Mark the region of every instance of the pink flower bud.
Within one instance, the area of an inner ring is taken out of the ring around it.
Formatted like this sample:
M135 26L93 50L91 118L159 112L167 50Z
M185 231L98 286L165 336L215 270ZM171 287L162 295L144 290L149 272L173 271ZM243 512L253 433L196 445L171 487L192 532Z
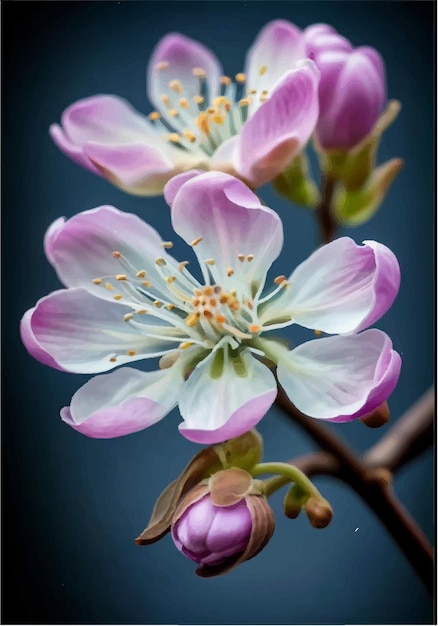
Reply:
M266 545L273 533L275 525L273 513L250 474L238 467L217 472L207 481L197 486L185 496L174 515L171 530L173 540L177 548L187 557L200 565L196 573L201 576L208 577L224 573L239 564L253 557Z
M320 115L316 129L316 137L322 148L329 149L348 150L360 142L372 129L384 107L386 96L385 73L383 60L377 51L369 47L353 48L348 41L327 25L315 25L306 29L303 34L305 45L306 55L314 61L321 73L319 92Z

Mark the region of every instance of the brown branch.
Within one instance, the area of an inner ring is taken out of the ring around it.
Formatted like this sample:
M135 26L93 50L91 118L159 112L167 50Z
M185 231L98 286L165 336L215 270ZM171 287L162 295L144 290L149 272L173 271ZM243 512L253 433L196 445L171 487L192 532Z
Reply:
M276 403L293 421L301 426L325 452L314 453L293 461L294 466L298 461L301 470L312 475L319 473L334 475L353 488L376 514L400 548L430 592L434 591L433 551L422 531L395 497L391 490L391 473L382 465L377 467L375 463L376 459L383 458L383 449L392 470L413 457L412 452L417 431L425 442L425 435L429 430L428 424L433 417L433 390L430 391L400 419L402 426L397 428L397 423L391 430L396 429L396 440L388 433L384 439L388 442L383 446L376 444L362 459L358 457L335 435L324 426L299 412L289 400L280 386ZM412 425L416 422L422 424L418 432ZM365 461L367 457L375 460L372 464ZM399 443L405 451L397 452ZM398 438L397 431L404 434Z
M328 175L324 174L321 183L321 200L316 209L316 213L320 231L320 235L321 241L325 244L330 242L335 238L337 229L337 223L333 216L331 205L334 190L336 183L335 179Z

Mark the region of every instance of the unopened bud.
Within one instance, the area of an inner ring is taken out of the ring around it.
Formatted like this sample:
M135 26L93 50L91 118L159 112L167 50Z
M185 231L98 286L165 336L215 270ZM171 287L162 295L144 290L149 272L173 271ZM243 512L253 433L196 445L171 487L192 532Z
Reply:
M284 499L284 512L286 516L290 519L296 519L299 515L309 496L301 487L295 484L289 490L286 495Z
M332 509L329 503L324 498L312 496L307 502L305 506L305 510L311 525L315 528L325 528L331 522L333 515Z
M275 523L273 512L258 487L259 482L252 479L251 475L238 467L217 472L207 481L196 487L184 497L174 515L171 529L173 541L178 549L187 557L201 565L196 571L199 576L210 577L226 573L239 564L255 556L267 543L273 534Z
M385 402L373 411L366 415L362 418L360 420L363 424L370 428L378 428L384 425L389 421L390 417L390 413L389 408L387 402Z

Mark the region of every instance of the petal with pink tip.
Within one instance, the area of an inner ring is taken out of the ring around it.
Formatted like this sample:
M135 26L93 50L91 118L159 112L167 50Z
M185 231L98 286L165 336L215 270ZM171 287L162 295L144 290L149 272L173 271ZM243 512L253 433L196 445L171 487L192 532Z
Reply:
M292 321L302 326L323 331L332 334L339 334L357 332L374 323L390 308L398 292L400 281L400 271L397 259L391 250L385 246L373 241L367 241L362 245L357 245L351 238L343 237L321 247L296 268L288 280L289 284L278 299L273 301L263 312L262 319L264 323L279 316L290 315Z
M206 259L212 258L216 263L209 268L217 283L229 292L236 287L239 291L248 291L254 282L258 287L263 284L267 270L280 253L283 241L283 233L281 221L275 212L261 204L256 195L241 181L227 174L216 172L209 172L191 179L182 185L174 198L171 214L173 228L189 244L202 238L193 249L202 265ZM240 254L244 255L245 261L237 259Z
M237 163L239 174L258 187L268 182L281 173L301 149L305 146L315 127L319 113L318 94L319 72L312 61L304 60L299 68L284 75L273 89L269 99L247 120L242 129L238 145Z
M393 350L391 341L386 334L378 330L372 329L356 335L328 337L307 342L290 351L287 358L280 358L277 372L280 383L295 406L302 412L311 417L341 422L349 421L360 417L375 409L388 399L397 384L401 367L401 359L398 353Z
M177 193L182 185L189 180L201 174L206 172L203 170L190 170L180 174L173 177L166 185L164 189L164 197L168 205L171 206Z
M148 372L143 372L130 368L122 368L109 374L94 377L83 386L73 395L70 406L61 409L61 417L64 422L83 434L95 438L112 438L127 435L144 429L159 421L176 405L178 392L183 380L178 378L172 370Z
M35 307L26 314L22 328L22 338L29 352L39 360L49 365L75 373L96 373L110 370L119 365L154 356L159 356L166 350L178 346L178 338L175 342L147 337L148 331L163 336L173 336L175 332L174 327L141 325L141 328L131 326L124 319L124 314L130 313L131 309L116 302L111 303L94 296L83 289L68 289L57 291L39 300ZM47 361L45 355L49 355L56 365ZM36 355L37 348L42 352Z
M182 435L192 441L203 444L213 444L241 435L255 426L264 416L274 401L277 391L275 378L268 368L257 360L247 351L240 354L240 364L234 363L225 357L221 368L217 361L219 355L199 364L190 376L182 391L179 406L184 422L179 427Z
M63 371L63 369L46 350L44 350L35 337L32 327L32 318L35 308L31 308L25 313L20 323L20 331L21 339L27 350L36 360L55 369Z
M201 91L201 86L205 81L206 101L210 102L218 95L219 83L222 72L221 66L212 52L200 43L177 33L170 33L160 40L155 49L148 67L148 96L150 100L171 125L175 125L175 118L168 113L170 107L179 109L179 102L182 96L189 102L194 113L197 109L193 101L193 97L197 95L204 95ZM206 79L201 79L192 73L197 69L204 70ZM163 102L162 96L170 98L168 107Z

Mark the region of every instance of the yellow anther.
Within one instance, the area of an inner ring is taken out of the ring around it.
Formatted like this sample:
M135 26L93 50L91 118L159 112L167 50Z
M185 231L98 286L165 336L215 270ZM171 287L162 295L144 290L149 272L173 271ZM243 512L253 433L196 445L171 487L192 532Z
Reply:
M168 113L173 117L177 117L179 115L179 111L175 108L170 108L169 110L168 108Z
M154 306L158 308L159 308L164 304L161 301L157 300L156 299L153 303Z
M249 299L246 303L247 307L251 310L253 310L254 307L252 302Z
M173 245L174 245L172 241L163 241L162 244L165 249L169 249L173 247Z
M268 95L268 90L264 89L263 91L262 89L261 95Z
M181 273L189 263L188 261L183 261L178 265L178 269Z
M112 255L115 259L119 259L121 255L121 253L117 251L113 251L112 254Z
M235 76L235 80L239 83L244 83L246 80L246 75L243 73L237 73Z
M209 127L208 116L206 112L205 111L200 113L197 119L197 125L201 132L205 133L203 134L208 134L209 132Z
M262 65L259 69L258 73L259 73L260 76L262 76L266 73L267 69L267 67L266 65Z
M196 104L203 104L205 102L205 98L199 95L195 95L194 97L193 95L193 100L195 103Z
M256 324L248 326L248 330L252 333L256 333L260 331L260 326Z
M103 281L103 279L101 278L94 278L92 282L97 285L100 285Z
M146 280L147 281L142 281L141 285L147 288L151 287L151 282Z
M192 298L192 303L194 307L197 307L200 303L199 299L198 298L194 298L193 300Z
M124 274L119 274L115 276L118 281L123 281L127 280L127 276Z
M132 313L128 313L124 315L124 319L125 321L129 321L133 318L134 314Z
M145 277L146 275L146 270L140 270L136 273L136 277L141 278Z
M158 257L155 261L156 265L161 266L165 266L167 264L165 259L161 257Z
M113 357L109 359L109 361L114 363L115 361L116 363L116 359L117 358Z
M171 284L176 281L176 277L174 276L168 276L166 279L166 283L169 284Z
M182 134L185 138L186 139L192 143L194 143L196 140L196 135L191 131L187 129L182 131Z
M122 299L124 297L120 294L117 294L113 296L113 299L118 301Z
M274 279L274 283L278 285L282 284L285 280L286 282L286 276L282 275L279 276L278 276Z
M128 350L127 353L128 356L135 356L137 354L136 351L132 350Z
M254 257L254 255L252 254L248 254L246 258L248 262L249 262L253 261Z
M221 324L225 323L226 319L224 315L220 314L219 313L216 317L216 321L220 324Z
M249 89L248 92L249 95L255 95L257 92L257 90L255 89Z
M223 124L225 120L225 116L221 114L218 113L212 116L212 120L215 124L222 125L224 125Z
M229 296L227 294L223 294L220 298L220 303L223 304L227 303L229 299Z
M204 290L204 294L205 296L209 296L213 295L213 288L210 286L205 286Z
M161 62L155 64L155 69L162 71L167 70L169 67L169 62L165 61L161 61Z
M213 317L213 313L208 309L204 309L202 313L204 317L208 318L212 318Z
M228 277L231 277L234 273L234 272L233 268L229 267L226 272Z
M176 133L171 133L168 137L168 141L172 142L173 143L179 143L180 139L179 135Z
M146 309L140 309L136 311L136 314L141 315L147 314L148 312L148 310Z
M179 101L179 106L180 104L181 108L187 109L191 106L190 105L189 101L185 98L181 98Z
M161 94L160 97L161 102L167 106L171 105L170 104L170 97L166 94Z
M222 76L220 80L221 84L223 85L227 85L227 86L231 84L231 78L227 76Z
M265 102L268 98L268 96L266 95L261 95L259 99L261 103L262 101L262 103Z
M154 111L150 113L148 117L149 117L150 120L155 121L159 120L161 117L160 113Z
M209 258L205 260L205 262L206 264L211 266L215 265L215 259L211 258Z
M227 98L226 98L223 96L217 96L213 101L213 105L216 107L223 105L227 102L228 102Z
M207 113L211 115L215 114L216 113L216 109L215 107L211 107L207 109Z
M203 237L198 237L192 241L189 245L193 247L196 246L202 241Z
M106 289L111 291L115 289L113 287L110 283L106 282L104 286L105 288Z
M245 257L245 255L241 253L237 255L238 260L242 262L244 261Z
M180 81L175 79L176 80L171 80L169 83L169 88L173 91L179 94L182 94L183 92L183 87Z
M314 333L316 336L320 336L322 335L322 331L320 330L315 329L314 332Z
M203 290L201 289L195 288L194 290L194 294L197 296L199 296L203 294Z
M167 304L165 308L170 311L174 309L175 307L175 305L173 304Z
M179 345L179 348L183 350L187 349L193 345L193 343L189 341L185 342L184 342Z
M185 321L188 326L194 326L196 323L198 319L198 314L194 312L192 312L186 317Z
M196 67L192 69L192 75L199 78L205 78L207 74L206 73L204 69L199 67Z
M250 99L248 98L244 98L239 101L240 108L241 107L246 107L250 105Z
M217 306L217 302L215 298L210 298L210 306L214 308Z

